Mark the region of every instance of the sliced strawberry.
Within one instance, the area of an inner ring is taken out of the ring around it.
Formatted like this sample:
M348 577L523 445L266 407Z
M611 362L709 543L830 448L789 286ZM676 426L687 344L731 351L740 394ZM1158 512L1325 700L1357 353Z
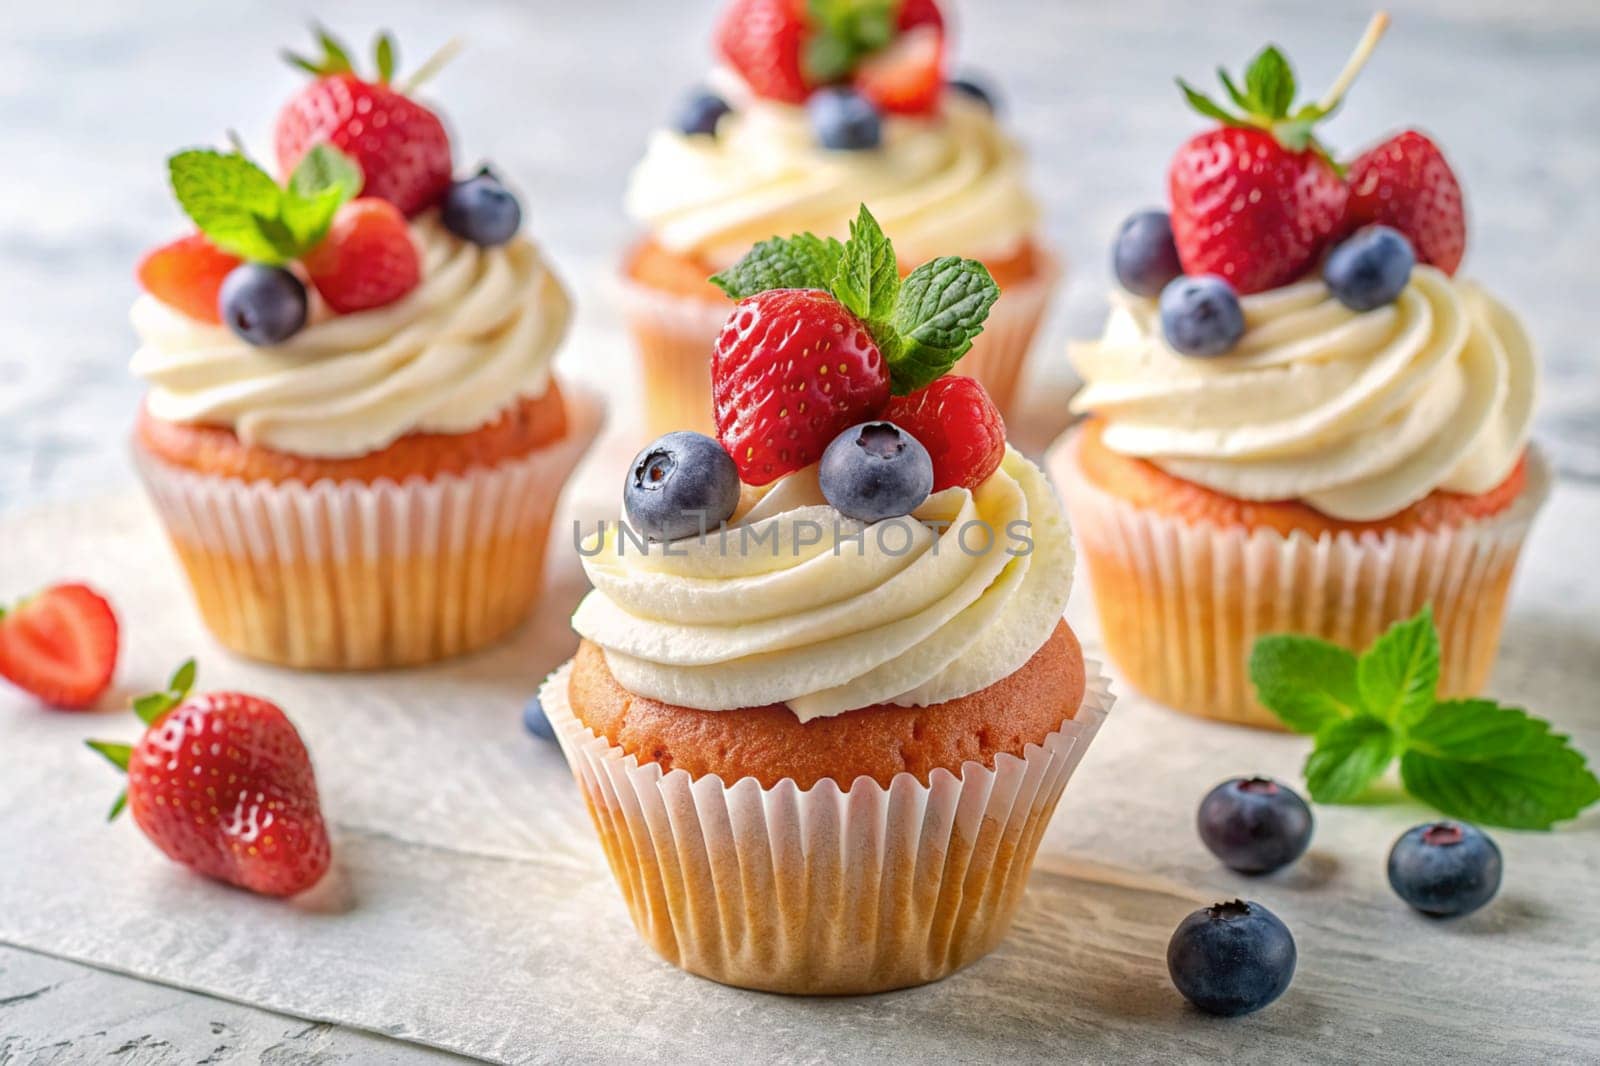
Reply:
M866 57L857 67L853 76L853 85L883 111L906 114L924 114L936 108L945 84L944 58L945 46L943 31L931 23L917 26L901 33L886 47Z
M333 311L348 313L380 307L395 302L413 290L420 280L421 264L405 218L394 204L380 198L362 197L340 207L325 239L300 260L315 287Z
M1006 433L1002 416L978 380L949 373L916 392L891 399L883 417L911 434L928 450L934 466L934 492L953 487L975 489L997 470L1005 455Z
M7 612L0 610L0 675L52 707L78 711L93 706L110 686L118 656L119 634L117 619L107 600L83 584L64 584L51 587Z
M880 412L889 399L889 369L866 326L830 295L818 290L776 289L749 296L736 305L716 343L712 359L712 388L718 439L733 458L745 483L760 486L817 461L828 444L843 430Z
M227 275L242 260L218 249L203 235L195 234L171 242L148 253L137 266L137 277L141 287L162 302L192 318L214 324L221 323L218 301L221 286Z
M1394 227L1409 239L1419 259L1453 276L1462 261L1466 245L1466 221L1461 188L1450 166L1435 143L1419 131L1407 130L1381 143L1358 157L1349 169L1351 228L1375 222Z
M802 57L808 29L805 13L805 0L733 0L716 29L715 39L718 52L744 79L757 96L795 104L804 103L811 88L803 72Z

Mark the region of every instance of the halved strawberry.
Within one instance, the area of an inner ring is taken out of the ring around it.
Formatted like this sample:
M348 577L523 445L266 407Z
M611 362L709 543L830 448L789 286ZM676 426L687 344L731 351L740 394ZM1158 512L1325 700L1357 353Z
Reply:
M1454 173L1436 144L1419 131L1407 130L1388 139L1359 156L1349 167L1350 200L1349 211L1352 228L1376 222L1394 227L1410 240L1419 260L1453 276L1462 261L1466 244L1466 222L1461 189Z
M203 235L195 234L171 242L147 253L138 265L137 277L141 286L160 301L192 318L214 324L221 323L218 301L221 286L228 273L242 262L239 258L219 250Z
M901 33L886 47L865 57L856 68L853 78L855 88L883 110L891 113L918 114L929 112L936 107L945 84L944 58L945 44L943 31L930 23L916 26Z
M797 104L805 102L811 88L803 71L803 51L808 32L804 0L733 0L718 26L715 37L718 52L744 79L757 96Z
M79 711L93 706L109 687L117 663L119 635L115 614L106 599L83 584L64 584L51 587L8 611L0 610L0 675L54 708Z
M934 466L933 492L957 486L974 490L997 470L1005 455L1006 433L1003 419L981 383L967 376L948 374L909 395L893 397L882 417L909 433L928 450Z
M322 297L335 312L348 313L380 307L398 300L414 289L420 280L421 264L406 221L396 206L383 199L363 196L340 207L324 240L302 258L302 265Z

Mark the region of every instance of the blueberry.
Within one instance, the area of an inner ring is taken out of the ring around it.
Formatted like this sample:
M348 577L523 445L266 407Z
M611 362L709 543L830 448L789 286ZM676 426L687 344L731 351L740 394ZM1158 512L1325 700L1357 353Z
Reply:
M221 319L242 339L253 346L268 346L286 341L305 325L308 312L308 297L303 283L291 272L283 268L254 263L244 263L230 271L224 280L219 293L218 304Z
M878 147L882 137L882 121L879 113L872 103L855 90L841 87L831 87L819 90L812 95L806 104L813 130L820 144L825 148L839 150L864 150Z
M516 234L521 222L521 210L517 200L487 167L467 180L453 183L445 195L442 212L443 223L449 231L462 239L481 246L495 246L507 242Z
M542 706L540 699L535 695L529 699L523 710L523 723L526 730L534 737L547 741L557 740L554 728Z
M1397 299L1408 283L1417 259L1411 244L1399 231L1387 226L1375 225L1363 228L1334 248L1324 263L1323 279L1338 301L1353 311L1364 312L1389 304Z
M820 461L818 474L821 491L830 504L844 515L868 523L909 514L926 500L933 488L934 473L930 455L918 440L889 422L867 422L843 431L829 444Z
M1243 311L1236 293L1224 279L1210 274L1188 277L1178 277L1165 286L1160 294L1160 314L1163 331L1169 345L1177 351L1190 356L1216 356L1228 352L1238 343L1245 330Z
M732 111L727 102L715 94L704 90L696 90L683 102L676 119L676 128L685 135L714 135L720 118Z
M675 431L655 440L635 457L624 486L624 504L630 526L653 541L669 541L697 535L703 531L716 528L733 514L739 502L741 485L735 462L714 438L690 431Z
M1435 916L1456 916L1471 913L1486 904L1498 892L1502 875L1502 854L1489 836L1470 824L1448 821L1423 824L1410 829L1397 840L1389 855L1387 869L1390 885L1399 896L1418 911Z
M1169 282L1183 273L1175 243L1168 213L1158 210L1145 210L1132 215L1121 225L1113 246L1113 265L1115 274L1125 289L1142 296L1157 297Z
M1289 987L1298 957L1293 937L1283 922L1259 903L1235 900L1195 911L1180 923L1168 944L1167 961L1172 981L1182 995L1200 1009L1215 1015L1234 1016L1255 1012L1275 1000Z
M951 79L948 84L950 88L981 104L992 113L998 111L998 99L991 87L983 80L968 76Z
M1297 792L1271 779L1262 777L1235 777L1216 786L1202 799L1197 818L1199 836L1208 849L1230 869L1247 874L1270 873L1298 859L1309 845L1313 824L1310 808Z

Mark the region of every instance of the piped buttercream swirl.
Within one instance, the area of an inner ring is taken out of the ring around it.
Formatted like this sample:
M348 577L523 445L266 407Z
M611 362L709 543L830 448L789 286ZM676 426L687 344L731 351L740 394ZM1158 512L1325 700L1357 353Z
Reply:
M1164 342L1156 302L1118 291L1102 338L1070 347L1070 359L1087 384L1073 400L1072 409L1105 417L1104 445L1120 453L1147 459L1173 475L1242 500L1300 500L1339 520L1366 521L1389 517L1438 489L1471 494L1488 492L1508 476L1527 444L1537 386L1537 368L1529 339L1514 315L1480 287L1419 265L1396 303L1360 314L1344 308L1317 279L1242 298L1247 330L1240 344L1226 356L1206 359L1181 356Z
M391 306L338 316L314 305L312 322L288 341L271 347L251 347L224 327L197 321L144 294L133 304L132 321L141 343L132 360L132 372L149 383L148 410L164 421L229 426L245 443L319 458L346 458L374 452L413 432L467 433L491 422L519 397L538 397L547 387L551 362L568 326L571 301L534 244L520 236L501 246L484 248L452 236L432 213L411 226L423 268L418 287Z

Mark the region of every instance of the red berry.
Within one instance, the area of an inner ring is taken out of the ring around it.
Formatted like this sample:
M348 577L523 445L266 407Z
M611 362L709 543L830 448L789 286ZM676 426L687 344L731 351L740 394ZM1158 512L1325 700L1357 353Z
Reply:
M808 27L805 15L805 0L733 0L719 24L715 36L717 51L744 79L756 95L789 103L803 104L811 88L803 72L802 57Z
M325 141L353 158L365 176L362 195L388 200L409 217L436 203L450 185L452 168L449 138L440 119L425 107L386 85L366 82L352 74L337 74L317 79L294 96L279 114L275 134L276 154L281 172L288 175L308 149Z
M945 24L943 14L936 0L903 0L897 21L897 28L902 31L929 24L943 32Z
M1331 165L1313 150L1291 152L1265 130L1226 126L1196 136L1180 148L1169 169L1172 229L1185 274L1219 274L1241 294L1260 292L1296 280L1310 268L1343 221L1349 189Z
M846 428L878 414L889 399L889 369L866 327L827 292L782 288L749 296L736 305L717 341L712 358L712 390L719 441L736 462L743 482L760 486L817 461L829 443Z
M858 66L853 76L853 86L882 110L894 113L915 114L931 112L937 105L945 86L944 58L945 46L943 32L930 23L900 33L889 45L865 58Z
M309 278L330 307L341 314L385 306L401 298L414 289L421 278L420 257L413 242L407 222L395 205L378 198L362 197L341 206L325 238L301 260Z
M1358 157L1349 169L1351 227L1380 222L1395 228L1409 239L1419 259L1453 276L1459 267L1466 248L1466 222L1462 195L1457 179L1437 145L1419 131L1406 130Z
M50 706L61 709L78 710L92 707L109 688L118 657L119 631L116 615L104 597L82 584L64 584L51 587L7 612L0 610L0 675Z
M221 321L218 305L219 291L226 276L242 260L218 249L202 234L194 234L166 244L148 253L137 266L137 277L141 286L160 301L192 318L219 325Z
M912 394L892 398L883 417L911 434L928 450L934 465L934 492L958 486L976 490L1000 465L1006 450L1006 434L1002 416L978 380L958 375L946 375Z

